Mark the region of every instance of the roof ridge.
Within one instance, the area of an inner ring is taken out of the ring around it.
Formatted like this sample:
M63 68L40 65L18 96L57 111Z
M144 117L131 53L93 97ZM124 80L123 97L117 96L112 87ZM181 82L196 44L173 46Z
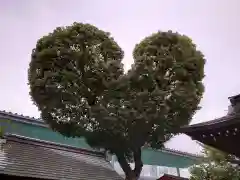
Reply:
M23 115L24 114L13 113L8 111L2 110L0 110L0 118L2 114L2 116L9 116L10 116L10 118L14 119L12 120L17 120L22 122L34 124L43 126L48 127L48 125L40 118L31 117ZM160 151L164 150L169 152L176 153L180 155L193 156L191 157L199 158L203 156L191 153L178 150L169 148L162 148L164 149L160 149Z
M163 150L165 150L175 153L183 155L191 156L197 158L201 158L204 157L199 154L191 153L185 151L181 151L176 149L168 148L163 148Z
M9 118L7 119L12 120L24 123L36 125L45 127L49 127L48 126L42 119L33 117L25 116L22 114L14 113L3 110L0 110L0 118Z
M191 131L192 129L204 127L204 126L211 127L217 124L221 124L221 125L227 122L229 125L236 122L237 121L239 121L240 115L240 113L236 113L236 114L221 116L223 117L215 118L215 119L203 122L190 125L183 126L179 129L178 133L184 133L188 131Z
M100 152L98 151L81 148L76 147L68 145L57 143L49 141L42 140L28 137L15 134L10 134L8 133L4 135L4 138L8 141L13 141L21 143L29 144L37 146L41 146L47 148L55 149L59 150L63 150L65 151L78 153L90 155L94 155L96 156L103 157L105 156L104 152Z
M177 176L170 174L165 174L165 173L158 179L161 179L163 177L168 177L177 179L182 180L188 180L188 178Z
M32 120L43 122L44 121L40 118L33 117L22 115L24 114L14 113L10 111L0 110L0 115L3 114L4 115L8 115L18 117L27 119Z

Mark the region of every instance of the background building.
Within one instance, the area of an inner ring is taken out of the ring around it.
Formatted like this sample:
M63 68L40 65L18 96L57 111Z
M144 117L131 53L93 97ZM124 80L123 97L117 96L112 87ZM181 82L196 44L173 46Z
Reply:
M218 149L234 155L238 157L240 157L240 147L238 143L239 143L240 135L239 130L240 132L240 95L236 95L229 98L231 104L228 111L227 115L220 118L202 123L195 124L190 126L186 126L181 128L181 132L186 134L193 138L193 139L198 141L204 144L214 147Z
M78 168L86 167L88 170L84 169L91 174L102 176L109 174L116 179L120 177L115 173L114 168L120 175L124 175L119 165L115 156L110 155L106 155L99 151L90 147L83 138L66 138L57 132L53 132L42 120L20 115L2 111L0 111L0 125L6 134L7 143L4 145L5 151L1 151L0 164L0 173L12 173L12 170L6 171L10 167L17 170L12 175L20 173L19 167L24 168L24 165L15 163L18 161L26 162L28 166L34 163L33 159L40 158L38 166L44 168L39 170L39 172L44 171L48 171L44 174L49 174L61 175L63 178L68 172L76 171L76 167L70 167L71 164L82 163L89 165L87 167L78 165ZM156 179L165 174L172 174L172 175L188 177L188 168L201 160L202 157L191 154L169 149L155 150L148 148L144 148L142 154L142 158L144 165L141 176L151 179ZM54 157L63 161L58 160L58 164L70 164L68 170L63 167L61 171L63 174L53 171L54 167L51 172L47 164L55 160L50 155L48 158L49 148L51 153L54 153ZM27 151L28 148L31 153L30 160L24 159L25 160L19 159L21 153ZM94 169L94 173L90 170L92 166L102 169L100 173ZM13 154L13 148L8 147L21 148ZM9 166L11 163L16 165ZM34 157L37 153L38 157ZM42 162L40 156L44 160ZM26 175L31 176L31 173ZM96 163L98 161L101 163Z

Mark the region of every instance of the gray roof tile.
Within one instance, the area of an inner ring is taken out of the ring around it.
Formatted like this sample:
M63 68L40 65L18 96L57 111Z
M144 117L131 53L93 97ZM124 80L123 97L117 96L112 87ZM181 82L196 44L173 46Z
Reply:
M28 139L16 136L6 136L7 143L3 145L2 150L0 150L0 174L16 175L19 176L32 177L48 179L67 180L111 180L123 180L116 172L110 164L110 163L105 160L103 156L89 152L81 151L77 152L76 149L68 148L69 150L56 146L58 145L49 144L46 147L43 142L42 145L37 142L37 140L28 140Z

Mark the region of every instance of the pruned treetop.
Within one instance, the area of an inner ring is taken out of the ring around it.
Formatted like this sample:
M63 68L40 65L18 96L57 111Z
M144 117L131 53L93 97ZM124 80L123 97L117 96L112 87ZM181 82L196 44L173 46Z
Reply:
M102 147L115 153L120 152L130 156L131 152L146 145L159 149L172 135L172 129L188 124L196 111L204 90L203 83L205 58L188 37L174 32L158 32L142 40L135 48L133 52L134 63L129 71L125 74L122 63L123 52L119 46L109 34L89 24L75 23L71 26L57 28L51 33L39 39L36 46L33 50L29 70L30 93L33 100L40 110L42 118L55 130L66 136L83 136L94 147Z

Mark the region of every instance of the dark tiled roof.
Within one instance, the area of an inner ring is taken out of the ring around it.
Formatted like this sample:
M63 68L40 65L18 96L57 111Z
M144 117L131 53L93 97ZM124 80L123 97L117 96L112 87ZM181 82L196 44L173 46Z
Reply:
M191 125L187 126L183 126L180 130L181 133L185 133L191 131L206 129L219 128L227 125L231 125L236 123L240 123L240 114L235 114L231 115L227 115L223 117L208 121Z
M235 113L233 114L229 114L220 118L219 118L205 122L195 124L186 126L183 126L180 130L180 132L184 133L199 130L210 129L215 128L226 127L226 126L238 123L240 123L240 113ZM232 105L240 101L240 94L237 94L237 95L229 97L228 99L229 99Z
M123 180L116 172L110 164L110 163L105 160L104 156L100 153L93 152L84 150L57 145L53 143L43 142L14 135L6 135L7 142L5 143L0 151L0 174L4 174L28 177L33 177L38 178L60 180L86 180L84 179L93 180Z
M158 179L159 180L163 180L161 179L168 178L174 180L190 180L187 178L185 178L177 176L166 174L163 175L163 176Z
M22 114L20 115L16 113L9 112L3 111L0 110L0 118L3 118L11 120L20 121L20 122L33 124L41 126L48 127L42 119L38 118L31 117L22 115ZM164 148L160 150L158 150L167 153L169 153L181 156L192 158L202 158L202 156L186 152L179 151L174 149Z

